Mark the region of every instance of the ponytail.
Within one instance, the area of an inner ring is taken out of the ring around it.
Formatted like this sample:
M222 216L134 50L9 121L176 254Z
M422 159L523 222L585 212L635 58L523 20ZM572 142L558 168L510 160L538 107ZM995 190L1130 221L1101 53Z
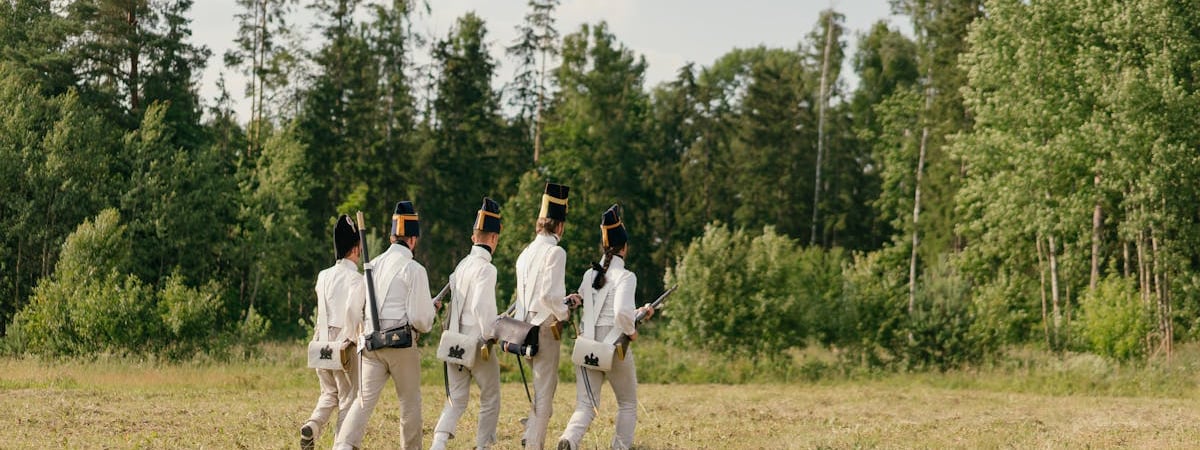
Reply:
M592 284L593 289L600 289L606 284L606 273L611 263L612 257L621 249L617 248L607 248L605 250L602 264L592 263L592 267L596 274Z

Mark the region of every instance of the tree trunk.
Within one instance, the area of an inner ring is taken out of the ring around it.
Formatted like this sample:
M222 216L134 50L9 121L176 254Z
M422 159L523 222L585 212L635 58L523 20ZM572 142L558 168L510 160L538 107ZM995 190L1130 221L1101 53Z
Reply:
M1050 266L1051 289L1053 324L1053 342L1056 349L1061 346L1060 335L1062 320L1061 303L1055 241L1053 235L1047 236L1049 248L1048 251L1048 258Z
M1169 360L1172 352L1172 344L1173 336L1169 299L1169 287L1166 285L1167 281L1166 268L1159 265L1160 254L1157 237L1152 228L1150 232L1155 286L1155 293L1157 298L1158 326L1161 340L1159 344L1161 350L1165 351Z
M1046 275L1044 259L1044 252L1041 241L1041 236L1036 236L1036 246L1038 261L1038 268L1040 279L1041 310L1044 332L1047 348L1052 349L1051 335L1047 309L1046 280Z
M251 105L250 116L247 123L247 138L248 136L247 161L253 161L257 142L257 136L252 127L256 127L256 115L258 108L258 99L257 90L258 84L257 80L261 69L261 64L259 60L259 51L262 29L258 25L262 19L260 13L262 9L260 2L256 1L254 5L254 17L255 29L253 33L253 39L251 53L250 87Z
M1101 230L1103 217L1101 204L1098 193L1097 198L1094 205L1092 225L1091 271L1090 275L1089 288L1089 292L1095 292L1098 283L1099 273L1100 249ZM1094 185L1099 193L1100 175L1098 172L1094 178Z
M258 41L258 68L259 74L256 78L258 84L254 91L257 98L257 110L251 115L255 116L254 141L256 146L261 145L262 140L262 127L265 97L263 91L265 85L264 78L261 73L264 69L267 50L266 40L268 32L267 28L268 4L268 0L261 0L261 12L259 25L261 37Z
M1130 256L1129 241L1122 241L1123 253L1123 274L1127 279L1130 275Z
M824 49L820 86L818 109L818 149L816 158L812 216L810 240L810 246L815 245L816 241L819 216L819 197L821 182L821 172L825 140L825 116L828 100L828 75L830 63L829 59L832 43L833 29L832 12L826 17L826 37Z
M926 149L929 132L929 128L926 124L922 129L922 135L919 148L918 164L915 175L913 219L912 246L910 258L909 277L909 298L908 311L911 316L915 307L916 271L919 242L919 215L921 204L921 181L926 155ZM932 96L932 87L926 89L925 107L926 113L930 107Z
M1139 292L1141 295L1144 306L1149 306L1150 298L1150 294L1145 251L1144 238L1144 233L1139 233L1136 243L1136 248L1138 259L1138 270Z
M541 133L542 135L542 117L545 95L544 90L546 67L547 50L544 46L545 43L539 38L539 55L540 59L539 64L537 88L538 99L535 111L534 120L534 161L536 164L539 160L542 148Z
M130 51L130 76L129 83L131 112L136 112L139 108L140 99L138 90L140 46L137 44L138 40L138 18L136 14L137 5L134 3L129 6L126 19L131 31L135 37L134 39L135 43Z
M21 297L20 291L21 283L21 268L24 240L22 235L18 234L15 268L15 274L13 280L13 287L15 295L13 299L14 313L16 312L16 306L20 305Z

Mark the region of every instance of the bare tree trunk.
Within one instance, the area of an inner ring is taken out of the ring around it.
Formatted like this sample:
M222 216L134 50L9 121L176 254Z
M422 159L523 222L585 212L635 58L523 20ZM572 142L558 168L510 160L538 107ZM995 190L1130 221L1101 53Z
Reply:
M1166 284L1167 280L1166 269L1159 265L1160 254L1157 236L1152 229L1150 233L1151 237L1151 242L1155 288L1155 292L1157 299L1157 311L1158 327L1161 340L1159 344L1160 348L1165 351L1169 359L1172 352L1173 336L1171 321L1169 298L1169 288Z
M263 123L265 96L263 92L265 84L264 78L260 73L257 77L257 86L255 90L255 94L258 98L257 105L257 111L252 115L256 116L256 125L254 129L254 140L257 145L261 145ZM267 32L268 0L261 0L260 32L263 36L258 41L258 49L259 55L257 59L260 71L264 70L267 50L266 40L268 31Z
M546 68L546 48L541 48L539 56L540 56L537 88L538 92L538 100L535 112L534 121L534 163L539 162L542 146L541 136L542 132L542 116L544 105L544 88ZM539 45L543 44L539 39Z
M832 44L833 29L832 10L826 19L826 37L824 49L819 95L818 142L818 150L816 158L812 216L810 240L810 246L816 244L819 213L819 196L821 184L821 172L825 140L825 117L828 100L828 76L830 61L829 61Z
M20 293L21 279L21 266L24 240L22 235L18 235L15 269L15 275L13 279L13 287L15 294L13 301L13 305L18 305L22 297Z
M1126 279L1130 276L1130 256L1129 241L1122 241L1123 253L1123 274Z
M1136 243L1136 249L1138 257L1138 269L1139 291L1144 305L1148 307L1150 300L1150 290L1144 243L1144 232L1139 232Z
M138 88L139 82L140 46L135 45L130 52L130 77L129 84L130 94L131 112L135 112L139 109L140 103ZM138 18L136 14L137 4L130 4L126 19L134 36L140 34L137 29L138 25Z
M1047 237L1049 246L1048 252L1048 256L1050 267L1051 290L1053 321L1053 341L1056 349L1061 345L1060 336L1062 321L1061 301L1059 285L1058 267L1056 254L1057 248L1052 234Z
M910 315L914 312L915 305L916 275L919 241L919 216L921 204L921 181L926 155L926 149L929 132L929 128L926 124L922 130L922 135L919 150L918 166L915 174L913 220L912 246L910 258L909 277L909 298L908 311ZM932 96L932 87L926 89L926 102L925 109L928 111Z
M256 127L256 115L259 100L257 91L258 87L257 79L261 69L261 64L259 59L262 28L254 29L251 53L251 68L250 72L251 106L250 115L247 126L250 127ZM253 158L255 152L257 141L257 133L251 129L247 129L248 140L247 159ZM262 10L261 3L256 1L254 5L254 22L257 26L261 21L265 19L260 16L260 11Z
M1046 280L1046 272L1044 262L1044 252L1041 241L1041 236L1036 236L1036 245L1038 261L1038 269L1040 277L1041 311L1047 348L1052 349L1051 337L1047 309Z
M1101 230L1103 217L1102 208L1098 194L1094 205L1092 225L1091 271L1089 285L1089 291L1094 292L1097 287L1099 275L1100 248ZM1094 185L1099 192L1100 176L1098 172L1094 177Z

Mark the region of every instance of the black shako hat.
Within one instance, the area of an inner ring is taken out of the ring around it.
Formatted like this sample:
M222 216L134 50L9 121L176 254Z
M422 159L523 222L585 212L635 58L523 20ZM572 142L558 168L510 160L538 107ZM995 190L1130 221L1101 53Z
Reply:
M350 216L343 214L338 219L334 229L334 233L335 255L336 259L343 259L359 242L359 236L355 225Z
M477 214L473 229L488 232L500 233L502 227L500 211L500 206L495 201L488 197L484 197L482 205Z
M411 201L401 201L396 204L392 218L392 234L401 237L420 237L420 229L418 215Z
M601 226L602 243L605 249L612 248L619 248L625 245L628 241L628 237L626 229L620 216L620 205L614 204L603 214Z
M569 187L554 183L547 183L545 189L542 199L542 203L538 218L549 218L565 223L567 211Z

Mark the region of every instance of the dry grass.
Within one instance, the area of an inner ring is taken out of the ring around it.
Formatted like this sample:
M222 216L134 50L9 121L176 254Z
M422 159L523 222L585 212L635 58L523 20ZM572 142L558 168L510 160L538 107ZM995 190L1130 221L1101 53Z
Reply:
M898 375L883 380L783 385L641 385L637 443L643 448L1028 448L1098 447L1185 448L1200 442L1200 407L1190 390L1174 398L1126 396L1060 396L938 386L925 376L917 383ZM297 428L310 411L317 392L315 376L292 357L273 360L269 357L250 363L164 365L109 361L71 363L16 359L0 359L0 448L296 448ZM520 383L504 384L498 449L517 448L521 430L518 421L528 406ZM366 448L394 448L399 434L395 397L385 394L369 426ZM586 448L606 448L612 433L615 404L610 390L605 387L600 416L585 439ZM574 385L560 383L548 440L553 443L573 409ZM425 442L430 442L432 428L443 403L437 378L426 381L423 398ZM459 427L462 437L452 442L454 448L466 448L473 443L477 402L473 400ZM330 447L328 435L319 444Z

